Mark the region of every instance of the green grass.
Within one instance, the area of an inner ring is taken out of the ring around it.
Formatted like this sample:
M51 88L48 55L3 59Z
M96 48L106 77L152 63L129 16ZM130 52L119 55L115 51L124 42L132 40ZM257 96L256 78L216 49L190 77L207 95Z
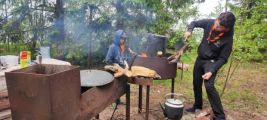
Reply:
M266 77L266 73L262 72L262 71L266 70L266 66L263 65L265 64L259 63L254 63L244 62L246 63L242 63L235 73L235 77L229 80L224 96L222 98L223 101L227 107L233 109L233 110L237 110L242 112L253 111L261 113L263 111L267 111L267 107L264 107L266 104L258 92L258 91L263 88L260 88L256 85L261 83L262 82L259 83L261 77L264 76Z
M240 90L238 91L234 89L230 89L232 90L228 90L226 94L224 95L222 99L224 104L225 105L229 108L234 109L232 110L237 110L241 112L245 112L253 110L253 111L262 112L265 108L263 106L263 102L254 92L247 90Z

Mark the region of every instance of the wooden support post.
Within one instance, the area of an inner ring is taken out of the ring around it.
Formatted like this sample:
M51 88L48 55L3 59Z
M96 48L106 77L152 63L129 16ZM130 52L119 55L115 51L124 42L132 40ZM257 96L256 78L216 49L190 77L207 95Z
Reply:
M99 114L94 117L97 119L99 119Z
M147 88L146 99L146 113L145 120L148 120L149 116L149 98L150 94L149 96L150 92L150 87L148 84Z
M130 120L130 86L131 85L127 84L126 91L126 120Z
M138 112L141 113L142 111L142 85L139 85L139 94L138 107Z
M174 90L175 78L172 78L171 82L172 80L171 87L171 93L174 93ZM171 99L172 98L175 96L171 95Z

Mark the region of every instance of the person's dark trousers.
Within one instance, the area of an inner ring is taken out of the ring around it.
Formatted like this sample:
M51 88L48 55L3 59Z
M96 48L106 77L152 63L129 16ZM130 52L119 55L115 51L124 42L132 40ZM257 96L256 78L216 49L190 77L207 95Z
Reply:
M206 74L204 73L207 72L207 68L213 63L209 60L203 60L198 57L195 63L193 74L193 85L194 95L195 99L194 108L199 109L201 109L203 104L202 97L202 86L203 82L202 75ZM213 73L213 74L209 80L204 80L204 83L209 101L215 116L215 119L225 120L225 115L223 109L220 98L216 89L214 85L216 76L216 73Z

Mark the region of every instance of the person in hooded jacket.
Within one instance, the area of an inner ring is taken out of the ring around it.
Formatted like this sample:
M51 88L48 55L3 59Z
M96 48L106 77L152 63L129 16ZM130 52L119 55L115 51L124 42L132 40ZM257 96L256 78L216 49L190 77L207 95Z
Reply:
M126 49L125 45L126 39L126 33L122 30L117 30L115 33L115 35L113 39L113 42L109 47L105 60L107 64L111 64L116 63L120 65L120 66L124 68L125 66L124 60L129 61L131 58L130 54L134 55L136 54L130 51L129 52L129 48Z
M105 60L107 64L112 64L116 63L120 65L120 67L124 68L125 66L124 60L125 61L130 61L131 58L130 54L133 55L135 55L135 53L130 50L129 49L131 48L126 49L125 45L126 39L126 33L122 30L117 30L115 33L113 40L113 42L109 47ZM120 99L117 99L115 109L117 105L121 103Z

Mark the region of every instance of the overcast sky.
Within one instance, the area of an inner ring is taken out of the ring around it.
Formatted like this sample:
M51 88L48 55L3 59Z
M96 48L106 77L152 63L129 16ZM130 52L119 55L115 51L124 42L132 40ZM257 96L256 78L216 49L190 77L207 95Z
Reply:
M222 3L223 6L225 4L225 0L206 0L204 1L206 2L197 4L198 10L199 11L201 15L206 16L207 16L213 11L214 12L215 11L215 7L219 5L219 2Z

